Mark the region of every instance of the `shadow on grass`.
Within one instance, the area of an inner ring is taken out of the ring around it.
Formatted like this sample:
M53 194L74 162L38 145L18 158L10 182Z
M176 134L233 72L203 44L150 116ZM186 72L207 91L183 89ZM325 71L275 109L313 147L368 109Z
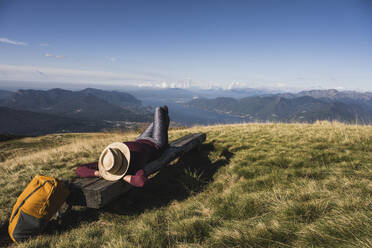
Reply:
M56 233L60 233L77 227L81 225L81 224L85 222L89 223L97 220L100 213L99 210L82 207L81 208L74 210L69 211L67 215L63 218L63 222L58 222L55 220L50 221L47 226L44 230L42 234L52 235ZM14 243L10 238L8 232L8 221L1 224L0 229L0 247L6 247Z
M13 242L10 238L8 234L8 221L1 223L0 228L0 247L5 247L9 245Z
M213 176L220 167L228 164L233 154L227 150L223 150L220 155L224 158L211 162L208 156L210 152L215 151L214 143L208 143L203 145L198 149L196 149L180 157L177 162L166 166L154 177L149 180L143 188L135 188L119 198L111 204L104 208L104 211L120 214L140 214L146 209L158 208L166 205L173 200L181 200L185 199L192 194L197 193L203 190L205 186L213 180Z
M98 220L100 212L100 210L82 207L81 208L72 210L67 213L63 218L63 222L62 220L58 222L58 221L54 220L50 221L47 226L43 233L46 234L51 234L58 233L75 228L79 226L83 223L89 223Z

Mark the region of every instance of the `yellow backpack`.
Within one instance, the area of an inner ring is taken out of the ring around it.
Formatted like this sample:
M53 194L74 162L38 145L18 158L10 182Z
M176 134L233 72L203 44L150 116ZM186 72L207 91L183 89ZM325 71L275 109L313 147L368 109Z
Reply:
M13 241L18 242L26 239L33 235L39 234L44 229L50 218L54 216L57 211L65 201L69 195L69 191L67 187L63 182L51 177L36 175L21 194L18 198L16 203L14 206L10 217L8 230L9 234Z

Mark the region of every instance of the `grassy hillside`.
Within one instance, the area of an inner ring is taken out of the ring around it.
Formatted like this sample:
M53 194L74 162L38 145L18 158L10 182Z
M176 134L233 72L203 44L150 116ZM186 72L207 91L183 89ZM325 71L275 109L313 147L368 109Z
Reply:
M51 222L46 234L22 243L21 247L221 247L372 247L372 126L352 126L335 123L319 122L315 124L248 124L201 127L169 131L171 140L192 132L207 132L207 139L201 149L185 156L165 168L142 189L136 189L101 211L75 207L63 224ZM33 175L38 173L67 179L74 176L74 170L78 164L95 161L106 144L114 141L135 139L137 133L100 133L96 134L65 134L15 140L1 143L0 182L0 222L2 226L0 236L1 244L7 244L6 219L17 197Z

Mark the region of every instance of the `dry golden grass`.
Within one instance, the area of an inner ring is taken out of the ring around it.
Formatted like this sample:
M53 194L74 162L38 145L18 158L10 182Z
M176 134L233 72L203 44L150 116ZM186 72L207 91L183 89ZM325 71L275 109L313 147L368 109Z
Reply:
M372 126L345 125L340 123L318 122L314 124L278 124L268 123L204 126L169 131L171 140L193 132L207 132L207 139L201 150L188 154L165 168L142 189L135 189L103 210L98 211L75 207L63 225L51 224L47 233L23 243L20 247L372 247ZM98 133L94 134L61 135L62 142L56 142L57 135L16 140L10 145L2 144L0 170L3 176L0 180L0 220L4 227L8 215L17 197L33 175L38 173L68 179L74 176L74 170L78 164L94 161L106 145L114 141L135 139L137 133Z

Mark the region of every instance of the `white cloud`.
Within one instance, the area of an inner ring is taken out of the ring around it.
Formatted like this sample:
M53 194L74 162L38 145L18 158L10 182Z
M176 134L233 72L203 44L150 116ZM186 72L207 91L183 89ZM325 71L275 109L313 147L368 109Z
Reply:
M116 62L117 60L117 58L115 57L105 57L112 62Z
M283 88L289 86L287 84L279 82L276 83L275 82L273 86L279 88Z
M28 43L18 41L10 40L7 38L0 38L0 43L13 44L11 45L26 46L27 44Z
M226 89L229 90L230 90L242 87L241 83L237 81L235 81L231 82L231 83L227 85Z
M51 57L59 59L64 58L64 56L59 55L55 55L48 53L44 54L45 57Z
M40 46L43 47L48 47L50 45L46 43L41 43Z

